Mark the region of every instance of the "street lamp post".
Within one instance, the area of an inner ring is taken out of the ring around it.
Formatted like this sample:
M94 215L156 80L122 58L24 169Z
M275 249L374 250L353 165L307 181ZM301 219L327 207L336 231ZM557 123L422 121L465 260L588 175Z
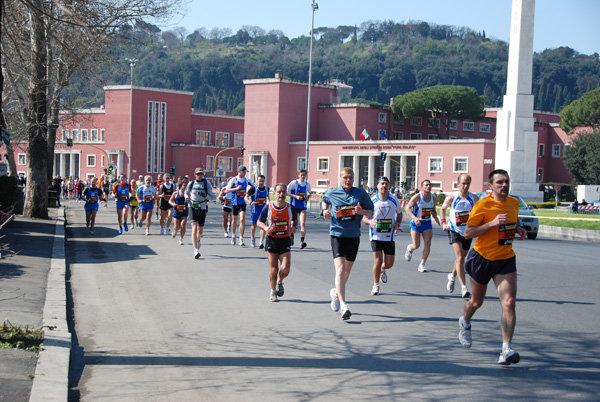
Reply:
M313 0L312 3L312 11L311 34L310 40L309 59L309 67L308 90L307 115L306 141L305 162L305 169L309 172L309 152L310 130L311 106L312 79L312 54L313 42L314 20L314 13L318 8L318 4ZM307 175L308 178L308 172Z
M129 130L129 147L128 154L129 158L128 165L128 177L131 178L132 154L131 156L132 150L132 126L133 104L133 68L138 59L132 58L127 59L130 63L130 82L131 86L130 93L130 107Z

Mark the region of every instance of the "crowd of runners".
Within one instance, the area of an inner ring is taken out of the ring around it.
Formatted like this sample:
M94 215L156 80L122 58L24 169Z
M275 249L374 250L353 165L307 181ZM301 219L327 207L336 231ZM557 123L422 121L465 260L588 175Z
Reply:
M187 221L190 221L193 258L201 258L201 240L210 201L217 200L222 203L222 217L223 237L231 239L231 245L245 246L245 213L249 204L251 217L250 247L262 249L266 250L269 269L270 300L275 302L284 295L283 281L290 273L291 255L295 234L300 231L299 250L306 249L306 217L312 193L305 169L298 170L298 176L288 184L278 182L270 193L263 175L256 176L256 183L246 177L247 167L240 166L236 175L215 192L210 181L206 179L202 168L195 168L193 180L185 176L173 181L170 174L158 175L155 181L150 175L130 180L122 173L113 184L105 177L90 179L76 199L85 201L86 225L93 236L96 214L101 203L106 207L110 196L115 198L119 235L132 229L145 227L145 234L150 236L153 215L160 227L160 235L177 236L180 246L185 244ZM457 191L446 196L438 218L435 198L429 180L422 180L419 190L405 204L404 211L410 219L411 243L406 246L405 259L408 263L423 242L423 250L417 271L427 273L425 265L430 253L434 221L446 231L455 256L446 287L448 292L453 293L457 276L461 286L462 297L468 299L459 322L459 341L466 348L471 347L471 319L484 300L489 281L494 280L502 308L501 326L503 343L498 363L504 365L519 363L520 356L510 347L516 321L515 307L516 293L516 261L512 247L513 239L523 239L526 231L518 225L518 202L508 195L510 180L506 171L494 170L488 178L490 195L481 200L469 191L472 178L467 174L460 174L457 179ZM358 253L362 225L367 227L373 258L373 283L371 295L380 295L380 287L388 281L387 271L395 264L395 241L403 216L402 202L390 192L390 181L386 176L378 179L375 196L371 197L364 189L354 186L354 171L350 168L342 168L338 187L330 188L319 201L323 218L330 221L330 234L334 271L334 287L330 289L331 308L347 321L352 314L346 300L346 285ZM471 277L472 293L467 288L465 272ZM470 244L477 237L474 248Z

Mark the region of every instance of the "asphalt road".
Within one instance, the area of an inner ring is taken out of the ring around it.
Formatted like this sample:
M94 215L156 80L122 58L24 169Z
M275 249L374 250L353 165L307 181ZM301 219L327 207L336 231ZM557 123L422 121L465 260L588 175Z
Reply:
M189 235L183 247L169 236L159 236L155 220L149 237L139 228L119 236L113 202L99 213L96 236L89 236L80 204L67 205L67 259L73 300L76 344L73 349L70 384L72 400L165 401L199 401L466 400L598 400L600 396L600 346L598 341L600 308L600 248L595 244L539 238L516 243L519 289L517 306L518 320L513 346L521 355L521 363L507 367L496 365L501 346L497 292L490 287L486 301L473 320L473 348L464 350L458 340L458 321L464 302L459 293L447 294L446 281L454 258L445 233L436 227L427 273L416 272L422 250L415 251L411 264L404 261L403 252L410 240L406 223L397 241L398 257L380 296L370 296L372 256L365 227L359 254L347 287L347 299L353 315L348 322L330 310L329 288L333 287L334 272L326 221L313 219L308 222L307 250L293 250L291 275L285 282L285 296L277 303L269 302L268 265L264 251L231 245L222 235L220 208L212 203L202 243L202 259L194 260ZM249 244L249 224L245 240Z

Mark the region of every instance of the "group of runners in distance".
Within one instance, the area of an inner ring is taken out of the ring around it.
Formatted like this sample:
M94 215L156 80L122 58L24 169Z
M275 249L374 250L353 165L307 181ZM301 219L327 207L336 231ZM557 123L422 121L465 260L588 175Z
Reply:
M258 175L255 183L246 177L247 167L239 166L237 175L229 180L215 196L211 182L206 179L202 168L195 168L194 179L181 177L174 184L169 174L159 175L155 183L149 175L129 182L123 173L111 189L106 178L92 179L81 195L85 201L86 223L92 235L100 201L107 203L109 193L115 197L120 234L128 231L128 214L133 228L146 226L146 235L150 234L152 212L156 206L156 219L160 221L160 234L179 238L179 244L183 246L188 218L191 224L193 253L195 260L200 258L201 239L208 209L208 201L217 199L222 202L223 230L225 238L231 238L231 245L244 246L246 206L250 204L251 226L250 247L256 247L256 228L260 231L258 248L267 251L269 267L270 300L274 302L284 295L283 281L290 273L291 251L300 224L299 250L306 248L306 215L312 191L304 169L298 170L298 178L288 184L276 183L270 195L264 176ZM504 365L519 363L520 356L510 347L516 321L515 307L516 293L516 260L512 247L513 239L523 239L527 232L518 223L518 201L508 195L510 180L506 170L493 170L488 179L489 195L480 200L470 192L471 176L463 173L457 177L457 192L447 195L440 210L441 222L437 215L435 198L429 180L423 180L420 190L409 199L405 210L410 219L411 243L406 246L405 260L409 262L423 239L423 252L417 271L427 272L425 265L430 252L433 220L446 231L455 255L452 272L448 274L447 292L454 292L455 277L460 281L462 298L469 298L459 321L459 341L466 348L472 347L471 319L483 302L490 279L496 285L502 309L501 325L503 344L498 363ZM371 295L380 295L380 286L388 281L387 271L395 264L395 241L403 215L402 203L390 192L390 181L386 176L378 179L375 196L371 197L364 189L354 186L354 171L346 166L340 173L340 186L328 189L321 199L321 215L331 223L329 232L335 272L334 287L330 289L332 311L340 312L342 320L349 320L352 314L346 300L346 285L358 253L362 224L368 226L373 260L373 283ZM471 292L466 288L465 271L471 278ZM477 240L471 250L471 242L476 236Z

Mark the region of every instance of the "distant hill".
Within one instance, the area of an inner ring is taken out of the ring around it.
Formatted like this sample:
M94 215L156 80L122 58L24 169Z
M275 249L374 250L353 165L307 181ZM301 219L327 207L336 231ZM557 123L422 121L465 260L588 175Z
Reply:
M405 24L391 21L368 21L358 27L316 28L313 46L313 82L326 82L332 79L338 79L354 87L352 97L388 104L390 99L399 94L434 85L470 85L486 98L486 107L501 106L506 83L508 43L487 38L484 32L475 32L470 29L423 22ZM266 31L259 27L247 26L232 35L228 29L197 30L188 36L183 29L162 32L154 25L138 23L135 28L125 29L122 36L112 49L117 65L107 69L102 81L103 85L128 84L130 72L127 58L138 58L133 75L134 85L193 91L193 108L207 112L243 113L244 79L269 78L279 71L287 78L308 81L309 36L288 39L281 31ZM566 46L534 54L533 90L536 110L556 112L585 93L600 86L600 61L598 55L582 55ZM94 107L103 103L103 90L97 86L91 88L75 80L64 96L89 100Z

